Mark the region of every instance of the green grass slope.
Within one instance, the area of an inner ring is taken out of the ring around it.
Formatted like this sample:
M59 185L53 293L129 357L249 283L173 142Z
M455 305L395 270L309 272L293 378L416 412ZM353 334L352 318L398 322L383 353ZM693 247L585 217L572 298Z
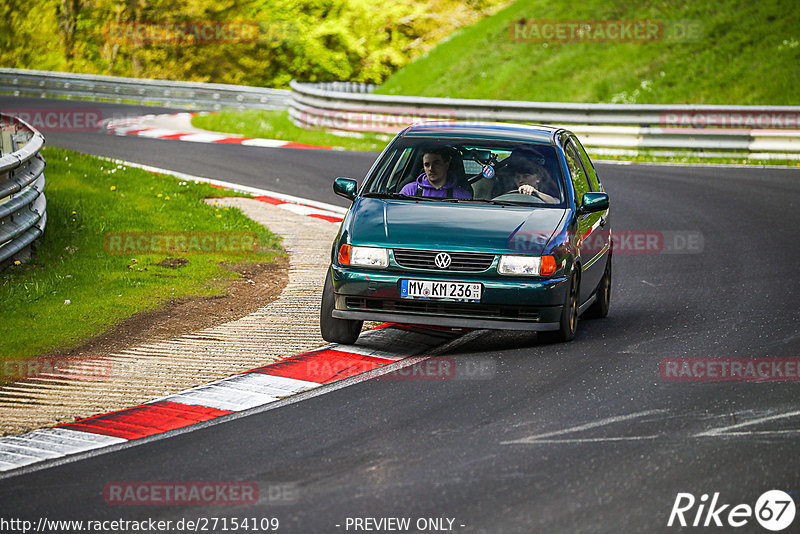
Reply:
M670 1L586 0L579 3L542 0L520 0L495 15L457 32L428 53L397 72L380 89L378 93L425 96L539 101L627 103L787 105L800 104L800 4L794 0L737 1L733 0L700 0L688 3ZM639 20L643 19L662 21L672 28L679 21L687 21L702 29L702 37L695 39L666 38L647 42L514 42L508 29L519 20Z

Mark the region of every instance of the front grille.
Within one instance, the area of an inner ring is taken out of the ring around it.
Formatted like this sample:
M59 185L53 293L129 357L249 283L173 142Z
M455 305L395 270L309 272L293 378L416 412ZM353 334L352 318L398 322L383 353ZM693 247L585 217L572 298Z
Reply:
M473 272L482 272L488 269L493 263L495 256L494 254L464 252L445 252L451 256L452 263L446 268L441 270L435 263L435 257L442 251L412 250L414 249L394 249L394 258L397 264L404 268L423 269L442 271Z
M345 302L348 310L376 311L453 316L475 318L497 318L533 321L539 320L539 312L526 307L445 301L434 301L403 299L385 299L358 297L346 297Z

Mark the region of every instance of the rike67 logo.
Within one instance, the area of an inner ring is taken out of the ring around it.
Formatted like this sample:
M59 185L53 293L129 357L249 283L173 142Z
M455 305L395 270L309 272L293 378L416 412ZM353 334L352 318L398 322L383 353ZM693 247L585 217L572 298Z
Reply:
M692 493L678 493L673 506L666 526L717 527L727 526L737 528L747 525L755 517L756 521L765 529L776 532L784 530L791 525L795 517L796 511L795 503L790 495L780 490L771 490L762 494L757 500L754 507L747 504L738 504L734 506L720 501L720 494L715 491L709 503L709 494L703 494L698 501Z

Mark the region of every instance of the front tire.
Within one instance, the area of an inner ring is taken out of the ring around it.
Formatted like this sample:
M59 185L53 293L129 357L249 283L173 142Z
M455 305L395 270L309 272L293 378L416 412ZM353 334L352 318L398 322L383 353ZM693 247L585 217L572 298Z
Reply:
M341 319L332 317L332 312L335 307L335 299L332 281L331 270L328 269L323 289L320 313L320 327L322 338L330 343L347 344L354 344L359 336L364 321L355 320Z
M578 307L579 281L577 275L573 274L570 280L570 285L560 319L558 330L550 331L542 331L538 333L539 339L545 343L554 343L570 341L574 339L577 327L578 315Z

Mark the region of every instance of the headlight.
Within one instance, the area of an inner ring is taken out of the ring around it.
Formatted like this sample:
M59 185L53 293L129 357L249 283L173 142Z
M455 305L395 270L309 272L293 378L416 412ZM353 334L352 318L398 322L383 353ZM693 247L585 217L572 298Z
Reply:
M360 266L378 268L384 268L388 266L388 250L384 248L353 246L345 244L340 248L339 255L339 263L343 265Z
M500 258L497 271L501 274L511 275L536 276L548 276L554 274L556 270L556 264L554 256L533 256L505 255Z

